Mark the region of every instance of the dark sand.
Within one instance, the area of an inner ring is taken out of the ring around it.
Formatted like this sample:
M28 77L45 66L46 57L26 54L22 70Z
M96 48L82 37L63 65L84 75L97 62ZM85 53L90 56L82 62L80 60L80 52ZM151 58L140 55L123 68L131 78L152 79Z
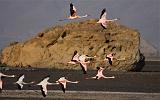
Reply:
M1 67L1 72L5 73L6 74L14 74L16 75L25 74L25 79L23 80L27 82L31 81L35 81L35 83L39 83L41 79L48 75L52 76L51 77L49 81L54 82L60 78L60 77L64 76L68 79L72 81L73 81L77 80L81 82L78 84L67 84L67 87L66 94L63 94L59 85L49 86L48 87L49 93L47 97L50 98L55 98L54 94L59 95L62 97L64 96L67 99L67 95L69 98L69 95L75 99L79 100L84 99L91 99L91 97L95 98L100 99L101 97L97 95L98 93L104 95L106 99L107 98L106 94L109 97L114 97L113 100L118 100L115 98L119 98L121 100L132 100L144 100L142 99L149 100L158 100L160 92L160 65L154 64L150 65L147 65L143 68L142 72L110 72L106 71L103 73L107 76L115 76L115 79L110 79L90 80L86 80L85 77L87 77L94 76L97 72L93 70L89 70L87 75L83 75L81 70L67 70L47 69L35 69L29 68L21 69L23 68L11 69L2 69ZM15 95L10 97L10 95L6 96L4 95L9 94L11 94L8 90L14 91L18 93L18 94L22 92L21 91L17 91L17 87L13 82L17 81L17 76L16 78L3 78L4 82L2 94L0 94L0 99L9 100L13 99L12 100L16 99L21 100L25 99L26 97L21 96L17 98ZM23 93L25 91L29 93L33 90L36 95L38 96L37 99L43 99L40 97L42 97L38 86L31 85L25 85L23 89ZM37 100L36 99L36 96L29 98ZM83 91L87 91L85 93L81 92ZM121 93L125 93L123 95L123 97ZM153 93L157 93L154 96ZM58 90L60 92L55 92ZM77 91L75 92L71 93L73 92L71 91ZM79 98L77 97L82 97L83 98ZM139 94L135 94L137 93L141 93ZM145 94L141 94L142 93L146 93ZM62 99L64 98L60 98L60 100ZM72 99L70 98L68 99L68 100ZM116 93L118 94L113 94ZM57 99L59 98L58 96Z

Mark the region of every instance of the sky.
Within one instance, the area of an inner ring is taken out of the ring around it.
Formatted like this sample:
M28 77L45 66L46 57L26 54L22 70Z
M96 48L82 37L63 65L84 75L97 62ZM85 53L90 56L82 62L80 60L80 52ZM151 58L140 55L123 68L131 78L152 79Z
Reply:
M9 44L10 42L17 41L21 42L33 37L34 36L39 32L40 32L50 27L63 24L71 21L65 21L61 22L57 20L63 19L69 16L69 6L70 0L0 0L0 49L3 48ZM137 30L141 33L141 37L143 38L151 44L160 51L160 0L71 0L77 9L78 16L79 15L83 15L88 14L91 16L88 18L96 18L98 19L102 9L105 8L107 9L108 18L112 19L113 18L120 18L119 24L120 23L121 24Z

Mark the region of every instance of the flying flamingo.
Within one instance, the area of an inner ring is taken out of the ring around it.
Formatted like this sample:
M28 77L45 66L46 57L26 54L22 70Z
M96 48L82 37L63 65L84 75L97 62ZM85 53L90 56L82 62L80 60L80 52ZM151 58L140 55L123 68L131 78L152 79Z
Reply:
M96 23L100 23L103 28L106 29L107 27L107 22L112 22L113 21L120 20L118 18L112 19L111 20L107 19L107 13L105 8L104 8L101 13L99 21Z
M88 15L87 14L83 16L79 16L77 15L77 11L74 5L72 4L74 3L70 3L70 16L66 19L60 20L58 21L68 20L69 19L70 20L75 19L88 17Z
M86 61L86 59L93 58L97 56L91 57L90 57L86 55L82 55L80 56L79 57L79 62L83 72L83 74L86 74L87 72L87 64L91 63L89 62L91 61Z
M68 83L72 83L76 84L80 82L79 81L75 81L75 82L67 80L65 77L63 77L59 78L56 82L58 85L59 83L61 87L63 92L65 93L66 87L67 82Z
M104 68L102 67L97 67L97 75L93 77L89 78L85 78L88 79L95 79L99 80L101 78L109 79L110 78L115 78L115 76L107 77L103 75Z
M118 59L112 56L116 55L114 54L116 53L112 53L108 54L104 60L104 61L108 61L110 65L112 65L113 59L120 60L118 61L122 60L125 60L125 58Z
M2 92L3 81L2 80L3 77L15 77L15 75L6 75L0 72L0 92Z
M112 64L112 60L113 62L114 56L113 58L114 53L109 53L111 54L108 54L104 60L105 61L109 60L108 61L111 66Z
M18 79L17 82L14 83L17 84L19 90L20 88L20 91L23 87L23 85L27 84L31 84L35 82L31 82L27 83L23 81L25 76L23 75L25 74L21 75Z
M77 51L75 50L73 55L71 61L70 61L67 63L74 64L80 64L81 67L84 74L86 74L87 70L87 64L91 62L90 61L86 61L86 59L94 58L97 56L91 57L90 57L86 55L79 55Z
M52 83L48 82L48 81L50 77L51 76L46 76L48 77L45 77L40 83L36 84L41 86L41 90L43 97L46 97L47 93L47 85L54 85L58 83Z
M67 62L71 64L76 64L80 62L78 62L79 60L79 56L80 56L77 51L78 50L75 50L73 55L71 61Z

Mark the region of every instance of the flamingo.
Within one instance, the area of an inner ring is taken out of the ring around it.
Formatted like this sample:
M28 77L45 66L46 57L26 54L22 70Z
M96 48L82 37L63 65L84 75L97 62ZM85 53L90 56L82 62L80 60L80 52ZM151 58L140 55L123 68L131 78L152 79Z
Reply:
M71 20L75 19L88 17L88 15L86 14L83 16L81 16L77 15L77 10L71 1L70 6L70 16L66 19L60 20L58 21L69 20L67 19Z
M87 72L87 64L91 62L90 61L86 61L86 59L95 58L97 56L91 57L90 57L87 55L82 55L80 56L79 57L79 62L83 72L83 74L86 74Z
M70 61L67 63L74 64L80 64L81 67L84 74L86 74L87 70L87 64L91 62L90 61L86 61L86 59L94 58L97 56L91 57L90 57L87 55L79 55L77 51L75 50L73 55L71 61Z
M121 61L119 60L125 60L125 58L120 58L120 59L112 57L116 54L115 53L111 53L109 54L108 54L104 60L104 61L108 61L110 65L112 65L113 59Z
M27 84L31 84L35 82L31 82L27 83L23 81L25 76L23 75L25 74L21 75L18 79L17 82L14 83L17 84L19 90L20 88L20 91L23 87L23 85Z
M109 54L108 54L104 60L104 61L108 60L110 65L112 65L112 62L114 58L113 55L115 54L111 53Z
M67 82L68 83L72 83L76 84L80 82L79 81L75 81L75 82L67 80L65 77L63 77L59 78L56 82L58 85L59 83L62 89L63 93L65 93L66 87Z
M0 92L2 92L3 83L2 78L5 77L15 77L15 75L6 75L0 72Z
M107 27L107 22L111 22L119 20L119 18L112 19L110 20L105 17L107 17L107 13L105 8L104 8L101 13L99 21L96 23L100 23L103 28L106 29Z
M72 64L77 64L79 60L79 56L80 56L77 51L78 50L75 50L71 60L72 61L66 62Z
M80 60L80 65L82 69L83 73L83 74L87 74L87 64L91 62L89 61L85 62L81 62Z
M96 76L89 78L85 78L88 79L95 79L99 80L101 78L109 79L110 78L115 78L115 76L107 77L103 75L104 68L102 67L97 67L97 72Z
M48 82L48 81L50 77L51 76L48 76L46 77L39 83L37 85L41 86L41 90L43 97L46 97L47 95L47 85L54 85L58 83L52 83Z

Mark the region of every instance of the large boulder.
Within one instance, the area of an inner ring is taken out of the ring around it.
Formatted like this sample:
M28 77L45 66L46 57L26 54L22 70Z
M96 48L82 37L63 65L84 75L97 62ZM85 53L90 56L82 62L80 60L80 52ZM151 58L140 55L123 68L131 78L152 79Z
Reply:
M16 67L24 67L28 66L30 67L47 68L70 69L80 69L79 65L75 65L67 64L68 61L70 61L74 51L76 50L81 54L86 54L90 56L98 56L94 59L93 59L91 63L89 64L88 69L95 69L95 67L99 66L103 66L107 69L113 71L127 71L134 70L136 64L139 62L140 58L140 53L139 49L140 43L140 35L137 30L134 30L126 27L115 22L112 22L108 23L108 25L107 29L103 29L100 24L96 24L97 20L91 19L86 21L80 22L69 23L62 26L60 26L52 27L44 31L37 34L37 36L33 37L33 38L22 43L15 42L13 43L9 46L3 49L2 53L1 62L9 66ZM113 61L113 65L111 66L106 62L103 61L103 60L107 54L112 53L110 52L115 53L114 57L122 60L115 60Z

